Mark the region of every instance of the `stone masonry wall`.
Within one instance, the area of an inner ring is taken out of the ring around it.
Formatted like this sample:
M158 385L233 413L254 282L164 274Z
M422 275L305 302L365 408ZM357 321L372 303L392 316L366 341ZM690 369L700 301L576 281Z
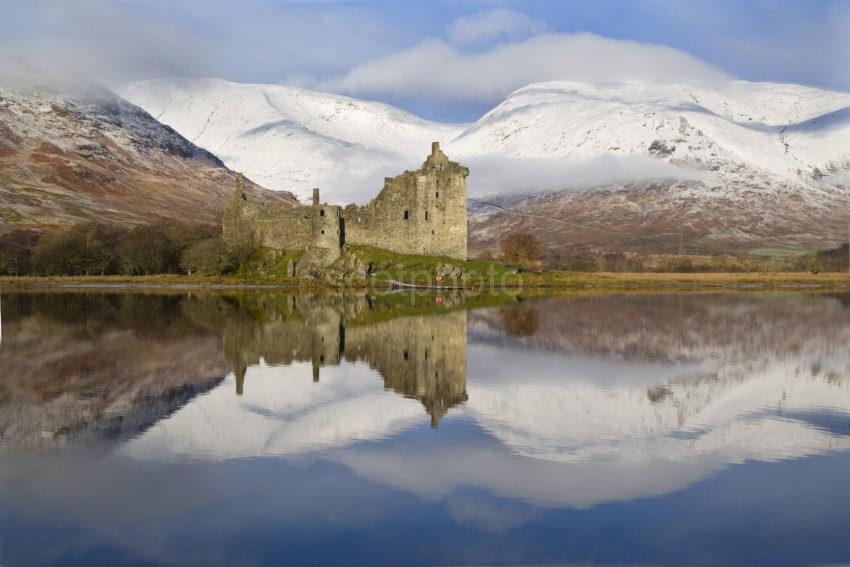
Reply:
M439 149L439 145L435 143L429 156L419 171L407 171L394 178L386 178L384 187L377 197L365 206L350 205L344 208L342 214L345 219L346 242L353 244L365 244L401 253L445 256L467 260L467 192L466 183L467 169L449 160Z

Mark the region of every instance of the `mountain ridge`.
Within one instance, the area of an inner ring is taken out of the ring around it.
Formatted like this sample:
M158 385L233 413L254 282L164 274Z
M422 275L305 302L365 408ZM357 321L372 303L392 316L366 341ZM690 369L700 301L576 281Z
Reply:
M213 154L191 143L174 130L157 122L147 112L124 100L97 83L79 83L68 85L0 87L0 232L17 228L41 230L54 226L90 220L129 225L164 220L190 221L205 224L218 224L222 210L234 191L236 176ZM290 193L268 191L245 179L245 190L255 199L265 202L295 202Z

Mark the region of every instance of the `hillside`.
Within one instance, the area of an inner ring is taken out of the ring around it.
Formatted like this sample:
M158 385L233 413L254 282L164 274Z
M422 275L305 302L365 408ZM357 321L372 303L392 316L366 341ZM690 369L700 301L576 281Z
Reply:
M172 127L193 142L220 157L228 167L245 173L265 187L280 190L292 190L303 200L308 200L313 187L321 187L325 196L337 202L356 201L362 196L373 197L382 186L383 178L408 168L416 168L428 151L431 141L453 139L463 127L430 122L388 105L281 85L242 84L216 79L160 79L129 84L119 91L127 99L145 109L159 121Z
M133 224L160 219L190 220L201 223L217 223L224 206L233 193L235 174L213 155L199 148L171 129L159 123L148 114L99 85L89 83L63 87L0 86L0 232L14 228L42 229L50 226L94 219L122 224ZM253 198L262 201L293 201L290 193L266 191L248 180L246 188Z

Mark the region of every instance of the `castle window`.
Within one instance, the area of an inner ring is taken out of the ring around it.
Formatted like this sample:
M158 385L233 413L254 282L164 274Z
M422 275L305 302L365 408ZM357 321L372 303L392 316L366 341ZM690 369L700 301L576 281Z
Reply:
M320 211L320 216L324 216L325 215L325 211L326 210L322 209Z
M429 215L428 211L425 211L425 220L427 221L429 219Z
M403 353L404 360L408 360L409 359L409 355L408 351L405 350Z
M439 198L439 193L438 191L435 193L435 197L438 198Z
M434 229L433 231L432 229L432 235L436 234L435 233Z
M323 230L321 230L321 234L325 234L325 231Z
M408 220L409 218L409 211L405 210L404 213L404 220Z

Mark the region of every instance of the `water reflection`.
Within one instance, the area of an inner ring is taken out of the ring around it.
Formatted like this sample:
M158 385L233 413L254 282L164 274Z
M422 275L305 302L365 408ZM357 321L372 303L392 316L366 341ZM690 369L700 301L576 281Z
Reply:
M172 295L39 293L3 295L3 342L0 346L0 457L5 456L1 480L14 479L16 499L37 493L78 522L102 527L116 516L178 522L204 507L229 514L218 535L228 536L264 521L290 534L294 526L321 525L303 538L318 542L343 527L375 525L370 537L398 521L427 539L435 524L459 526L481 533L516 533L516 561L588 558L594 554L554 553L556 537L545 550L538 547L551 526L546 510L601 510L618 502L664 509L682 494L702 494L699 506L729 500L730 511L740 505L741 481L729 480L729 493L698 492L709 480L772 463L771 479L816 456L841 456L850 446L850 314L848 295L787 293L711 294L629 294L527 299L460 297L300 294ZM820 519L804 527L791 521L800 504L782 485L750 487L750 505L791 523L775 528L800 545ZM458 547L423 554L423 562L487 562L506 557L470 536ZM806 488L821 518L842 518L850 497L840 484L827 481ZM55 447L95 446L108 456L98 461L69 464ZM115 498L99 505L96 521L79 501L105 490ZM199 560L176 543L160 544L163 561L182 549L182 560ZM642 557L647 561L671 559L661 542ZM233 556L224 536L207 560ZM168 505L139 501L153 490L170 495ZM437 506L437 519L422 520L421 511ZM35 462L21 458L25 448L36 448ZM222 503L220 493L235 490L239 497ZM54 470L61 461L61 476L32 470ZM281 486L306 491L302 499ZM350 510L368 508L368 520ZM177 478L184 491L165 486ZM708 529L695 518L693 530ZM321 511L333 509L331 524Z

